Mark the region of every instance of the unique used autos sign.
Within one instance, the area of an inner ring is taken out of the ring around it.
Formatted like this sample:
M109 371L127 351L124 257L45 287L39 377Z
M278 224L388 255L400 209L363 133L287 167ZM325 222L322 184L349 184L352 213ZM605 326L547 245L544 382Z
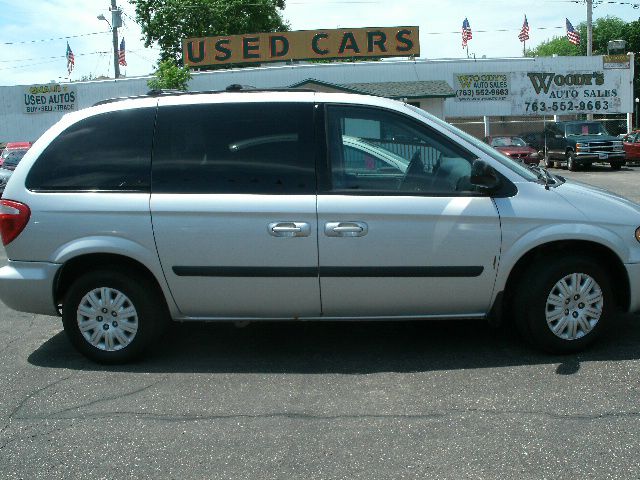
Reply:
M279 61L310 59L403 57L420 55L418 26L394 27L340 29L282 32L194 38L183 39L183 62L190 67L208 66L230 64L259 63Z
M514 111L518 111L520 115L561 115L581 113L612 113L621 111L620 86L620 76L608 75L602 70L583 72L547 72L535 71L513 74L517 79L517 83L524 84L520 95L512 97Z
M66 85L54 84L49 84L45 85L35 85L26 87L24 94L24 113L67 112L77 110L77 94L76 89Z

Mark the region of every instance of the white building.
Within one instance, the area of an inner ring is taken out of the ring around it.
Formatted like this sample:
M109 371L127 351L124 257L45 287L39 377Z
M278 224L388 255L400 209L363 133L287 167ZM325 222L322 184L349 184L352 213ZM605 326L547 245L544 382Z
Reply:
M627 123L630 130L633 110L633 56L615 56L521 58L515 59L423 60L389 60L373 62L310 63L288 64L193 73L189 90L221 90L232 84L250 85L259 88L307 86L323 90L361 91L405 100L449 121L462 117L485 117L485 134L489 124L488 117L533 117L583 114L627 114ZM0 141L33 141L67 112L88 107L103 99L146 94L148 77L41 85L0 87Z

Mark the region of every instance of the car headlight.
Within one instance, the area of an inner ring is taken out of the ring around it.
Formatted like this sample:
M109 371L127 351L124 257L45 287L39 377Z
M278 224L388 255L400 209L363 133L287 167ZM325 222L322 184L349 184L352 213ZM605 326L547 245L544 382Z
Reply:
M635 237L638 242L640 242L640 227L638 227L635 231Z

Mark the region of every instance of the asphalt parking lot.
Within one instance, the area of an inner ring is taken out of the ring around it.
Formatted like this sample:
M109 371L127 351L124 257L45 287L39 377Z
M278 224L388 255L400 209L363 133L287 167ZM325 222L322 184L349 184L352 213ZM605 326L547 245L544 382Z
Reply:
M239 329L227 324L176 325L143 362L121 367L102 367L86 360L70 348L57 318L13 312L0 303L0 478L177 478L334 479L449 478L453 479L592 478L640 478L640 316L622 315L603 341L584 354L560 357L542 355L522 344L508 327L495 331L482 322L279 323L252 325ZM603 186L639 202L640 167L613 171L601 166L586 172L551 171L585 182ZM0 265L7 261L0 249Z

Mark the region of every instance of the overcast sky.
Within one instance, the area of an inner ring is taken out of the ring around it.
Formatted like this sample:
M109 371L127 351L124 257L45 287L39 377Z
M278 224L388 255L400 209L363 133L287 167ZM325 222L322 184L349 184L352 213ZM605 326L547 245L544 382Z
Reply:
M293 0L288 2L283 14L293 30L358 27L420 26L421 58L465 58L466 54L461 45L460 29L464 16L468 17L474 36L469 43L469 52L479 57L514 57L522 55L522 44L516 39L526 13L531 29L529 47L558 35L564 35L564 20L566 16L575 26L586 19L585 4L569 0L433 0L371 1L361 0ZM70 76L73 81L85 76L113 76L113 64L111 36L107 23L96 18L99 13L110 19L109 0L0 0L0 85L17 85L67 81L65 53L67 40L75 55L75 67ZM118 34L126 40L127 67L121 67L121 73L130 77L152 73L158 57L158 48L144 48L139 27L135 22L134 7L124 0L117 2L124 12L124 26ZM640 0L621 1L614 3L603 3L594 8L594 20L611 14L629 22L638 19L640 11L629 4L640 4Z

